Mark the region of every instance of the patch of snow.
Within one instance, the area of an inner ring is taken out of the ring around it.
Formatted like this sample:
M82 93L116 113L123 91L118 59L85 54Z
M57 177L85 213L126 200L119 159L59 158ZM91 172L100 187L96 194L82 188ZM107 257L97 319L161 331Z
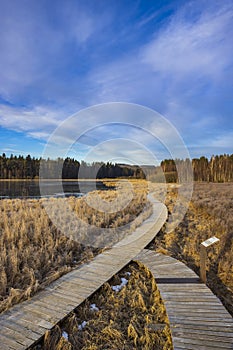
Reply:
M67 341L69 337L69 336L67 332L65 331L62 332L62 337L64 337Z
M117 292L119 292L128 282L128 280L122 277L121 280L121 284L120 285L112 286L112 289Z
M112 290L118 292L121 290L121 285L115 285L117 286L112 286Z
M87 324L87 323L88 322L84 321L80 324L82 325L78 325L78 329L81 330L83 330Z
M129 276L131 275L131 272L126 272L126 275Z
M128 282L128 280L122 277L121 279L121 283L122 287L126 285Z
M91 304L90 307L91 310L94 311L99 311L99 308L95 305L97 304Z

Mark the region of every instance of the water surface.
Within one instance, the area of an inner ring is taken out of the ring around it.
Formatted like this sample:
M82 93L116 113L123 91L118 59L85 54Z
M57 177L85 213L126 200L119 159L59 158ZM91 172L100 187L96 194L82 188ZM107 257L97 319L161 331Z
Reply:
M65 195L66 197L70 196L74 196L78 197L91 191L96 190L104 190L109 189L100 181L79 181L75 180L69 181L63 180L63 189L64 193L61 193L59 183L55 180L47 180L43 182L43 193L47 196L61 197ZM37 198L41 197L40 189L39 185L39 181L33 180L16 180L18 181L10 180L0 181L0 198Z

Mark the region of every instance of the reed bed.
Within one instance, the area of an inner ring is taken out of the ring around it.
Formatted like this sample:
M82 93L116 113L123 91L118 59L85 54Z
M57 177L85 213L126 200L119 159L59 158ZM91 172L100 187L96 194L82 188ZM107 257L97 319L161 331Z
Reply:
M0 260L0 313L18 302L26 299L65 273L91 259L103 250L109 247L131 231L151 214L151 207L146 198L147 191L146 183L142 182L132 186L133 198L125 207L116 202L122 209L107 213L91 208L87 203L87 198L52 198L47 200L59 225L56 227L44 208L45 200L9 199L0 200L0 211L1 215L0 226L0 247L1 251ZM116 190L110 190L99 193L93 192L87 195L96 202L97 208L101 197L107 202L115 203L115 199L118 195ZM81 219L74 225L72 220L75 216Z

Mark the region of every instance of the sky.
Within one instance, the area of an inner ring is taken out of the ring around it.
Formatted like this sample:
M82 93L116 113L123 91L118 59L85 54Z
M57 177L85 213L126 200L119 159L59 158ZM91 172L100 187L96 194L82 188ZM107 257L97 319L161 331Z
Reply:
M233 4L231 0L198 0L192 1L140 0L70 0L64 1L8 0L0 0L0 153L19 155L43 156L47 145L53 135L70 116L76 115L75 129L79 137L79 121L82 126L87 115L81 111L96 105L119 102L140 105L155 111L164 117L178 132L192 158L203 156L209 157L214 154L233 153L233 85L233 49L232 45L233 29ZM141 126L141 131L133 126L129 128L112 124L102 126L102 120L98 113L92 117L93 130L89 130L74 144L70 145L69 154L80 160L86 157L91 160L148 163L152 154L157 159L162 159L166 155L156 143L149 142L145 130L152 129L146 114L136 114L134 124ZM53 138L54 148L58 150L55 155L59 156L61 141L58 148ZM113 116L109 114L109 122L114 122ZM166 147L166 134L163 138Z

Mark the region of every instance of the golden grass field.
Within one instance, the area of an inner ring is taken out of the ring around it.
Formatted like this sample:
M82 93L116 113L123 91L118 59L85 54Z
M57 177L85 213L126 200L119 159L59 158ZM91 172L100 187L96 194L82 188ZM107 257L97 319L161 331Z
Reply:
M177 228L169 233L165 233L165 226L156 238L155 244L151 245L152 248L179 259L184 262L199 274L200 264L200 243L214 235L221 241L208 249L207 283L212 290L222 301L229 311L233 316L233 183L195 183L192 199L190 203L189 208L184 218ZM177 187L173 185L169 190L165 201L169 211L171 213L177 197Z
M88 299L63 322L45 335L44 341L30 349L33 350L68 350L75 349L86 350L115 349L134 350L141 349L150 350L154 349L161 350L173 350L170 330L167 315L153 276L147 268L141 264L131 263L109 281L102 286L99 291ZM119 291L114 291L111 287L120 285L122 277L128 283Z
M48 216L43 206L43 200L11 199L0 200L1 221L0 226L0 247L1 251L0 260L0 313L14 304L29 297L65 273L86 261L91 259L103 249L111 246L129 232L133 231L151 212L151 207L147 201L146 194L146 182L141 182L133 185L133 199L124 209L116 211L107 215L88 206L86 198L53 198L48 200L55 216L61 221L58 230ZM98 205L101 197L106 201L121 207L120 201L114 202L117 195L117 190L88 193L88 197ZM74 227L71 219L73 214L82 220ZM104 231L100 229L100 228L112 227L107 237ZM77 233L78 241L73 241L74 232ZM89 237L94 238L93 246Z

